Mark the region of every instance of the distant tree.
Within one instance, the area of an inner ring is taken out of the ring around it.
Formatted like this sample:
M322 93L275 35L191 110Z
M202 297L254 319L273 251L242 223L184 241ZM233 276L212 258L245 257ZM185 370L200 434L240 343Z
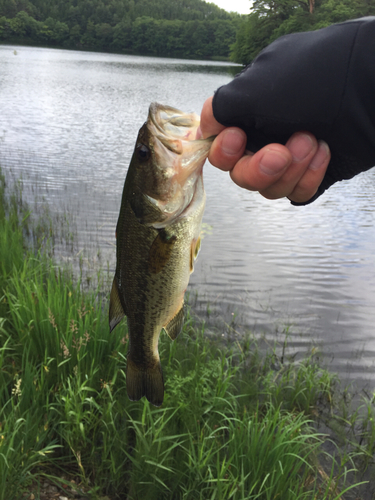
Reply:
M50 43L54 44L54 29L57 21L50 17L43 22L39 28L38 33L38 38L44 43Z
M116 25L113 30L113 37L112 48L116 50L123 51L128 51L131 47L131 34L132 30L130 20L124 20L117 24Z
M11 31L9 20L4 16L0 17L0 40L5 40L9 39Z
M13 32L17 37L23 37L27 35L30 35L30 29L29 31L31 17L24 11L21 11L17 13L17 14L14 18L10 20L10 25Z
M375 15L375 0L361 0L363 1L359 2L358 9L359 14L358 17L364 16Z
M268 29L267 20L260 17L259 13L254 12L249 15L247 19L242 22L239 27L236 34L236 40L232 47L231 58L234 61L245 65L252 61L256 56L267 44L267 42L273 31L273 29Z
M165 30L165 51L164 55L172 57L189 57L186 51L187 47L185 43L184 36L184 28L187 23L183 21L179 20L173 20L169 21L164 21L163 26Z
M0 39L40 43L77 48L125 51L134 51L141 54L202 58L227 55L240 19L240 15L230 14L212 3L200 0L0 0Z
M325 0L316 11L316 20L314 29L316 29L331 25L331 24L341 22L361 16L362 6L359 4L363 4L366 2L354 2L351 0ZM372 13L375 14L375 8Z
M113 28L107 23L100 23L95 26L95 32L96 38L99 43L100 47L102 47L108 49L111 44L112 44L113 40Z
M212 55L228 57L231 45L235 42L236 36L236 30L232 22L228 20L216 20L211 22L213 25L213 34L214 38L213 51Z
M136 19L132 26L132 47L135 52L150 55L159 55L158 53L159 37L157 33L157 20L153 19L154 18L144 16Z
M78 25L81 29L81 23L82 23L80 14L79 9L77 6L70 5L69 9L67 13L66 20L70 28L71 28Z
M184 22L180 35L181 53L181 57L186 57L191 58L196 57L197 51L200 47L200 41L196 33L197 21L191 21Z
M61 45L68 39L69 35L69 28L67 24L59 21L57 21L54 27L53 34L53 40L57 45Z
M71 28L69 33L69 37L67 41L68 46L75 47L79 47L80 45L81 32L81 28L79 24L76 24Z
M112 21L113 15L112 16L110 10L108 6L109 5L99 4L95 10L95 12L93 16L93 19L96 24L110 24L114 21Z
M0 16L0 39L4 38L3 37L3 31L5 27L5 26L8 22L8 19L4 16Z
M255 0L253 4L253 11L239 27L237 31L236 41L232 48L231 59L246 65L253 60L260 51L279 36L295 32L314 30L363 15L375 14L375 0Z
M8 27L8 39L14 39L18 41L22 40L27 39L38 41L39 37L39 32L42 23L38 23L34 18L30 16L24 11L20 11L13 19L9 19L7 23Z
M90 49L91 48L96 48L97 46L96 31L94 22L92 20L88 20L85 32L81 38L81 42L83 47Z
M3 0L0 11L1 15L9 19L14 18L16 15L18 11L17 6L15 0Z

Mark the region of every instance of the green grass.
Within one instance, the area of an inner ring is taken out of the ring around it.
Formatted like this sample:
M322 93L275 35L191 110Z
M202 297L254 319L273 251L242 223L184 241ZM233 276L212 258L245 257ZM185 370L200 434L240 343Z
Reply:
M83 293L81 284L52 261L45 235L50 235L53 222L49 220L43 233L43 220L36 220L22 202L22 190L18 184L9 195L4 178L0 178L0 500L19 500L22 491L48 477L63 483L62 476L78 479L90 498L132 499L257 499L262 500L341 499L355 482L355 464L360 463L366 471L371 466L375 443L374 400L365 402L366 412L335 420L341 429L361 427L360 443L353 430L351 446L338 447L317 429L316 419L325 412L332 419L335 412L333 401L337 389L336 377L320 367L313 353L299 363L277 358L275 350L261 356L253 336L234 343L230 351L205 337L205 326L188 311L183 331L174 343L162 334L160 352L166 382L165 399L162 408L154 408L145 400L135 403L128 401L125 386L125 372L128 335L125 321L109 334L107 302L100 299L103 295L103 281L98 278L98 289ZM336 451L326 452L327 442ZM32 238L37 227L38 239Z

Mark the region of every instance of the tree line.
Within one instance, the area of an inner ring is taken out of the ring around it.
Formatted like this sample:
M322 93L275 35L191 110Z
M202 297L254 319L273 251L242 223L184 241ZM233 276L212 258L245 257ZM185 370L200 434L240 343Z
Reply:
M279 37L290 33L315 30L326 27L332 24L364 16L375 15L375 0L254 0L252 11L240 24L237 31L236 42L232 47L231 56L233 61L244 64L250 63L263 48Z
M0 0L0 43L20 43L68 48L173 57L205 59L215 58L224 59L230 58L235 62L247 64L266 46L280 36L294 32L314 30L339 22L368 15L375 15L375 0L254 0L251 13L246 16L229 13L214 4L198 0Z
M0 0L0 42L22 43L81 49L123 52L149 55L190 58L228 58L231 45L235 42L236 30L241 16L228 13L214 4L198 0L122 0Z

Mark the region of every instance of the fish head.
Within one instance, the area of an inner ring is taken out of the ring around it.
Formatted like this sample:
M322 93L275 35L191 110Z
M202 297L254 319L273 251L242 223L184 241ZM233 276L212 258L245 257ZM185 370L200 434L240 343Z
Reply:
M151 103L149 110L148 119L139 132L131 164L134 170L134 181L138 189L147 199L147 203L160 213L159 225L152 224L156 227L163 227L177 219L189 205L194 196L198 180L202 173L202 169L209 152L213 138L195 140L196 134L199 124L199 117L194 113L185 113L174 108L156 103Z

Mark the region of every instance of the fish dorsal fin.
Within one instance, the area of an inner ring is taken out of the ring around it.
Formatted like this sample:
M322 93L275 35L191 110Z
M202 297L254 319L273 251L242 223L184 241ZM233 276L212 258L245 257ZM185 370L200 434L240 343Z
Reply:
M181 331L182 329L184 318L184 313L183 302L181 306L181 307L164 328L164 329L168 335L171 339L171 340L175 340Z
M110 331L112 331L123 318L126 314L122 303L120 298L118 286L117 278L115 275L113 282L110 296L109 315L109 319Z
M199 251L201 247L201 236L199 236L197 240L193 240L191 244L190 261L190 273L192 273L194 269L194 262L196 259L198 255Z
M152 244L149 253L149 268L150 272L156 274L160 272L165 266L169 260L174 246L177 240L176 235L170 234L164 229L161 229Z

